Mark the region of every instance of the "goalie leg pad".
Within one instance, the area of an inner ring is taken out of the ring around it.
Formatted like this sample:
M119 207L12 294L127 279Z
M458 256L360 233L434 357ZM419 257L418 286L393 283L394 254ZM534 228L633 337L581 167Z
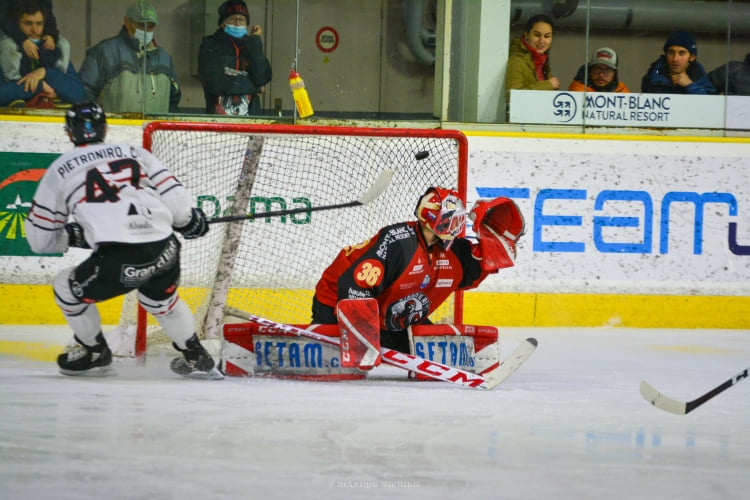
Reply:
M415 325L408 328L411 354L474 373L482 374L495 368L500 364L501 355L498 328L489 326L459 325ZM412 377L418 380L435 380L415 373Z
M341 360L342 367L369 370L381 364L379 318L379 309L377 300L370 298L366 299L347 299L339 301L337 305L337 314L341 340L340 346Z
M225 324L223 328L224 340L222 351L225 373L229 376L264 376L305 380L326 381L356 380L364 378L365 374L357 368L345 368L341 366L339 347L281 331L276 328L263 326L253 322L245 323ZM315 331L330 337L339 337L339 325L294 325L301 328Z

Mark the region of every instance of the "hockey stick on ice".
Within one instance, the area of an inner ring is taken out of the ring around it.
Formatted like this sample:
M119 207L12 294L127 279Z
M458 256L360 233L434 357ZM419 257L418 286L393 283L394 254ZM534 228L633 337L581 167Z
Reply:
M449 382L476 389L491 390L511 375L530 355L536 347L536 339L527 339L510 358L511 364L504 368L505 362L491 372L480 375L391 349L381 347L382 360L387 364L439 380ZM258 324L275 328L287 333L310 338L332 345L340 345L340 340L311 331L284 324L271 321L248 313L245 318ZM519 349L523 353L517 356ZM498 370L497 376L491 376Z
M534 338L527 338L514 350L510 357L503 361L499 366L492 370L484 372L484 376L488 390L492 390L511 376L531 356L538 346L538 341Z
M392 170L384 170L378 177L366 193L365 193L356 200L340 204L326 205L314 207L300 207L292 209L274 211L262 212L251 214L218 217L206 220L209 224L226 222L230 222L248 220L259 218L277 217L317 211L324 211L365 205L371 203L386 190L390 183L393 175Z
M691 401L684 402L673 399L659 392L647 382L643 381L640 385L640 393L646 400L654 406L661 409L674 414L681 415L689 413L714 397L728 389L742 380L748 378L750 367L746 369L727 380L718 386L697 398Z

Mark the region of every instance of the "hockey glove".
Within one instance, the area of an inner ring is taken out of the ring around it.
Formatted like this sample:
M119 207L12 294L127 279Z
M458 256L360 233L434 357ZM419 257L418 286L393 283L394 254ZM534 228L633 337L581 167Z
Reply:
M206 219L206 217L202 210L198 208L191 208L191 219L185 226L179 227L174 227L175 230L182 234L185 239L192 239L200 237L206 234L209 229Z
M486 272L493 273L500 269L514 266L516 257L516 248L517 240L525 233L525 223L523 215L516 204L510 199L502 197L489 200L479 200L475 203L469 216L474 222L474 231L479 239L478 248L478 256L481 260L482 269Z
M75 222L67 223L64 227L68 235L68 243L69 247L75 247L87 249L91 248L85 239L83 229L81 225Z

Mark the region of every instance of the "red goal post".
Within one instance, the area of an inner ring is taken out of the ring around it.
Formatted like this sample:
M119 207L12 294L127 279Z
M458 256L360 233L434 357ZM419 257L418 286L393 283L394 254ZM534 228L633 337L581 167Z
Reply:
M416 202L428 187L436 185L456 188L465 200L468 152L467 138L459 131L434 129L337 127L175 122L150 122L144 129L143 146L154 153L189 190L208 217L255 213L257 219L212 225L206 237L182 242L180 295L195 314L195 329L202 338L220 338L222 324L229 318L247 312L281 323L309 324L313 289L323 270L343 247L364 241L386 225L404 220L413 220ZM135 356L142 356L151 344L169 342L154 320L137 307L134 293L126 297L120 321L121 330L135 329ZM393 179L384 193L367 205L321 212L305 212L285 217L261 218L261 212L339 204L358 199L384 170L393 170ZM436 323L461 323L463 311L462 293L457 293L431 316Z

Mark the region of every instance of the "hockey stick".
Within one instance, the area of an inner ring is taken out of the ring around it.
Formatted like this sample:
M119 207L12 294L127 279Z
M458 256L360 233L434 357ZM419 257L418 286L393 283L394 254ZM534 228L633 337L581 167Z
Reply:
M503 382L519 369L522 364L531 356L538 346L538 341L534 338L527 338L514 350L510 357L505 360L495 369L485 372L484 375L488 390L492 390Z
M207 220L208 224L249 220L260 218L277 217L309 212L322 211L366 205L372 202L386 190L390 183L393 175L392 170L384 170L378 177L366 193L365 193L356 200L345 203L312 207L300 207L292 209L263 212L249 214L230 216L217 217Z
M673 399L659 392L646 381L641 382L640 387L640 393L646 400L654 406L661 409L674 414L681 415L689 413L695 409L749 376L750 367L746 369L727 380L718 386L697 398L691 401L684 402Z
M504 363L494 370L481 375L473 373L388 348L381 347L382 360L387 364L439 380L449 382L476 389L491 390L502 382L515 372L522 363L529 357L536 347L536 339L527 339L514 353L510 359L512 363L503 369ZM265 319L248 313L245 317L253 322L263 326L272 327L284 332L317 340L332 345L339 345L341 340L307 330ZM520 356L515 354L521 351ZM497 375L493 376L497 370Z

